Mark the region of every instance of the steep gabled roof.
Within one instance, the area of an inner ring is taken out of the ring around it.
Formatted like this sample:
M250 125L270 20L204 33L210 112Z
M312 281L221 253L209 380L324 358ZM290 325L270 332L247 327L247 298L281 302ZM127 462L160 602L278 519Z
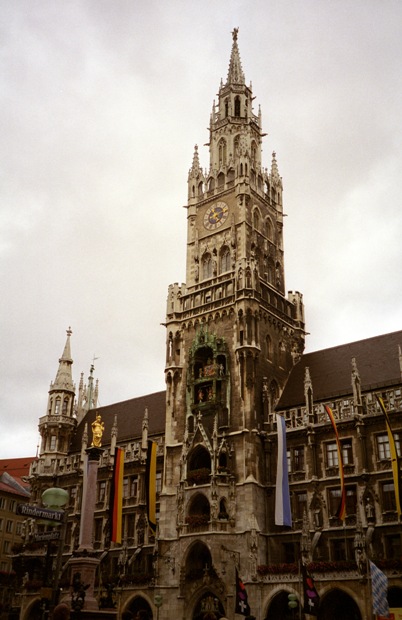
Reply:
M401 383L401 370L399 356L402 343L402 330L383 335L305 354L293 368L276 409L282 409L305 405L304 385L305 368L308 366L312 383L314 402L327 400L352 393L351 375L352 371L352 358L356 359L357 368L360 376L362 391L393 385Z
M20 478L24 476L28 476L31 464L35 459L34 455L29 457L24 457L4 459L0 459L0 476L2 472L8 472L12 476Z
M71 447L72 451L80 451L83 431L86 421L88 424L88 435L89 443L91 443L92 437L91 425L95 418L96 414L100 414L105 426L102 439L102 446L110 445L112 427L116 415L118 430L117 439L118 443L122 441L141 438L142 429L142 425L145 409L148 409L148 432L150 436L165 432L165 391L161 391L91 410L87 413L78 426L73 442Z

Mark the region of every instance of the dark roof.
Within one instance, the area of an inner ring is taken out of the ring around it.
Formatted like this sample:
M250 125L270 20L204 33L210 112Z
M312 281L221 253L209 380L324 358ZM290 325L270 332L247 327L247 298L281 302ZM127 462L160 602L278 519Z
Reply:
M148 434L151 436L165 432L165 391L161 391L102 407L89 411L79 424L71 447L72 451L77 451L81 450L81 441L85 423L88 422L88 437L90 442L92 439L92 434L91 425L98 413L100 414L105 426L102 439L102 446L110 445L112 427L116 415L118 428L117 439L118 442L141 438L142 430L142 425L145 409L148 409Z
M277 406L278 409L300 406L305 404L304 387L305 367L309 368L312 385L314 402L328 400L352 393L351 375L352 371L352 358L355 358L360 378L362 391L393 385L401 383L401 369L399 363L399 353L398 346L402 344L402 330L383 335L305 354L297 364L293 367L284 390Z

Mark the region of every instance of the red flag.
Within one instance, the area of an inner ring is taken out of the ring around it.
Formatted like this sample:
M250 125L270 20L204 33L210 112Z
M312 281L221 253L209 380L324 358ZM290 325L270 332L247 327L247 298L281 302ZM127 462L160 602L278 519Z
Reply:
M116 448L115 450L113 474L111 487L110 498L110 538L112 542L121 543L122 537L122 507L124 458L124 450L121 448Z

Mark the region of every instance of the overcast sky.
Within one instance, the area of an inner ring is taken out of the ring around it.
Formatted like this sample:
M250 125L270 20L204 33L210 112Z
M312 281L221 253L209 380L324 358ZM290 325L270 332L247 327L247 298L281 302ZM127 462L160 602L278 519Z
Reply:
M261 104L264 132L263 165L268 167L275 149L284 185L286 288L305 294L307 352L400 329L402 312L402 127L402 3L398 0L237 0L230 2L179 0L2 0L0 7L0 125L0 247L1 325L0 458L34 455L38 441L38 418L46 413L49 384L55 377L69 325L72 329L73 376L78 385L81 371L87 376L94 356L101 406L164 389L165 332L163 326L168 285L185 279L187 175L195 144L199 144L202 167L209 165L207 148L209 116L222 77L226 80L234 27L239 27L239 48L247 83L252 82L256 114Z

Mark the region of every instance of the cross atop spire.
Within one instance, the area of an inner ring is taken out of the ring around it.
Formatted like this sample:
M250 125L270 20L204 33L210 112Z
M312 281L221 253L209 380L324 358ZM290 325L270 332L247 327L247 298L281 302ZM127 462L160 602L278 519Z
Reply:
M233 42L230 60L228 73L227 84L245 84L245 77L242 68L239 51L237 43L238 33L239 28L235 28L232 32Z

